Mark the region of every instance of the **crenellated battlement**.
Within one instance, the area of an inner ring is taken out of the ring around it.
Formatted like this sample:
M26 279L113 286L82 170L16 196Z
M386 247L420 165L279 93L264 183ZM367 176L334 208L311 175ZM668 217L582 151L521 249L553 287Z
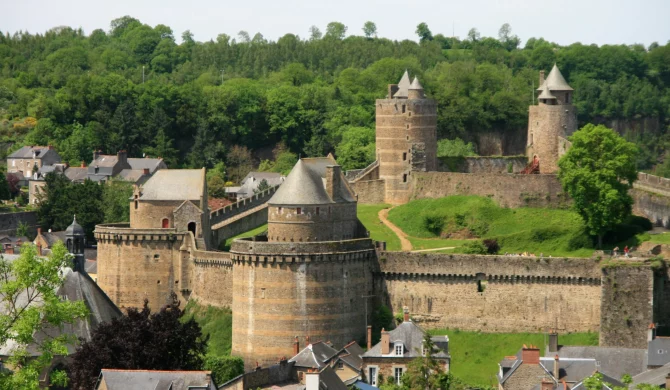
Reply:
M485 280L490 283L513 284L550 284L573 285L580 285L599 286L602 282L601 278L567 277L543 276L517 275L495 275L461 274L443 274L421 273L381 272L380 272L375 274L382 277L386 280L403 280L418 279L426 281L439 281L453 284L462 283L470 283Z
M210 226L213 226L236 215L240 214L268 201L280 186L278 185L267 189L252 196L231 204L219 209L215 210L210 213Z

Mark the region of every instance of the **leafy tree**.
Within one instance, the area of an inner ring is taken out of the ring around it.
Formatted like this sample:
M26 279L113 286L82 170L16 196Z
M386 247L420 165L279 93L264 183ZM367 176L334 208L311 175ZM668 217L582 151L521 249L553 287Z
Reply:
M407 369L402 378L402 382L405 387L414 390L450 390L452 379L450 374L446 373L443 366L433 355L439 351L435 346L429 334L425 334L422 345L423 351L415 351L422 356L412 359L408 364Z
M477 29L473 27L469 30L467 35L468 39L469 40L474 43L480 40L481 35Z
M581 215L590 234L598 237L598 246L602 247L602 237L606 232L622 222L630 215L633 201L628 192L637 177L635 162L638 151L635 145L623 139L612 130L600 125L588 124L570 137L571 147L558 163L560 169L558 176L564 189L572 197L575 210Z
M371 21L366 21L363 27L363 31L366 38L370 39L371 38L376 38L377 36L377 28L375 23Z
M339 40L343 40L346 34L347 28L344 24L338 22L332 22L327 25L325 37L333 38Z
M311 26L309 30L310 36L310 40L315 41L313 40L318 40L322 38L322 34L319 28L315 26Z
M251 40L249 33L247 31L241 30L238 34L238 38L240 42L247 43L249 43Z
M360 169L364 168L374 161L375 157L375 132L373 128L349 127L342 135L342 140L336 148L336 154L338 163L342 166L344 170L356 169Z
M394 316L392 312L388 307L384 305L380 305L372 314L372 321L371 325L372 329L372 341L373 345L379 342L381 338L381 333L382 329L388 330L392 329L393 325Z
M83 342L72 356L73 362L69 374L73 389L92 389L102 368L159 370L200 370L203 366L203 359L206 349L207 338L201 336L201 328L194 319L182 321L183 314L177 296L173 293L169 304L165 306L157 313L151 313L146 299L142 309L129 308L126 315L101 324L94 330L91 340Z
M244 362L242 358L233 356L227 356L223 357L215 356L207 356L205 359L204 368L211 371L215 382L218 384L222 384L244 373Z
M452 140L448 139L442 139L438 141L437 154L438 157L449 157L472 156L476 156L473 144L469 142L465 143L462 139L456 138Z
M62 267L71 267L71 256L63 244L59 242L52 247L51 253L47 258L39 257L35 246L24 244L21 249L21 254L17 259L10 261L0 255L0 300L4 309L0 315L0 344L4 345L11 344L15 346L7 362L13 369L0 371L0 389L39 389L40 373L48 367L55 356L67 354L67 344L76 341L64 334L54 337L52 332L44 332L48 328L59 328L88 316L88 311L83 301L74 301L62 300L57 291L63 284L64 279ZM66 374L60 370L51 374L52 385L65 386L67 382ZM27 350L28 345L36 345L40 353L35 359ZM42 335L39 339L33 336L38 332Z
M226 193L225 189L226 185L224 180L219 176L212 176L207 179L208 198L213 199L220 199L225 197Z
M245 147L234 145L226 157L226 163L228 167L228 176L231 181L238 183L253 169L251 152Z
M10 191L9 184L7 180L6 174L4 172L0 172L0 200L8 200L12 198L12 195Z
M16 231L16 235L20 237L30 237L30 233L29 226L26 222L22 221L19 221Z
M432 33L428 27L426 23L423 22L418 25L417 26L416 33L419 37L421 42L429 41L433 40L433 36Z
M174 148L172 139L167 136L165 130L162 128L158 130L152 146L149 146L144 149L145 154L152 157L161 157L169 168L177 165L177 156L178 150Z
M258 186L254 191L254 193L260 193L267 190L272 187L268 184L268 183L266 179L262 179Z
M103 198L102 203L104 207L104 223L128 222L130 219L129 215L130 211L130 199L133 193L133 187L132 183L117 179L113 179L104 186L103 191Z

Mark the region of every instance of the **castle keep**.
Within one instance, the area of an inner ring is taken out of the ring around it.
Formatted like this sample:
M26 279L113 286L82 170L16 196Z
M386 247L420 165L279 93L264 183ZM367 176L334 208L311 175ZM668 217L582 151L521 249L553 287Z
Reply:
M282 184L218 210L208 210L205 170L161 170L135 191L129 202L131 223L97 225L99 284L119 307L141 306L146 298L154 310L160 308L174 291L184 301L195 299L201 304L233 308L233 354L243 357L248 369L257 362L264 365L292 355L296 337L332 342L338 346L363 338L375 304L384 303L395 312L406 305L423 327L458 328L466 330L538 332L550 327L562 331L600 331L601 346L646 347L646 328L649 323L670 324L668 270L645 263L635 267L608 266L598 259L532 258L390 252L379 250L357 218L357 203L404 203L412 199L460 194L489 196L505 207L536 206L565 207L569 202L556 178L557 162L569 145L566 139L577 128L571 89L556 66L540 86L539 104L529 109L527 158L535 175L517 174L523 169L525 157L511 159L482 157L465 164L472 173L446 172L436 156L436 102L425 97L421 84L406 73L398 84L389 85L387 97L376 101L377 128L376 161L365 169L343 173L333 157L300 159ZM661 214L670 184L646 177L637 189L657 193L639 206L664 221L669 219ZM213 250L228 238L268 222L267 232L255 237L233 240L229 253Z

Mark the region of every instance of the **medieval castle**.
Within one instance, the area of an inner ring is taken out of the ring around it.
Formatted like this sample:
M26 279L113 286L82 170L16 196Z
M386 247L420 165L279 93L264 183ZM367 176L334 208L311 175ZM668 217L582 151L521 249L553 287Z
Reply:
M526 205L554 206L568 203L555 176L558 158L570 147L566 138L576 130L577 122L571 89L555 65L545 80L542 72L537 105L529 107L527 156L511 158L501 166L498 158L480 158L468 162L460 172L452 172L437 159L437 105L426 96L419 80L405 73L398 84L389 85L387 98L376 101L376 161L363 170L343 172L332 157L300 159L282 185L218 210L208 210L205 170L161 170L135 191L130 203L130 223L97 225L95 233L98 243L98 283L119 307L140 306L147 297L153 309L161 306L173 291L183 300L196 299L202 304L233 308L233 354L243 357L247 365L275 363L282 356L292 356L295 336L331 341L337 345L364 338L370 312L376 304L385 303L395 311L406 305L423 326L492 331L542 331L553 328L563 331L600 331L601 346L646 347L646 330L648 323L668 324L670 284L665 269L644 264L636 267L603 266L598 259L556 258L514 258L495 256L428 254L385 251L383 244L373 242L357 217L357 203L406 203L412 199L463 194L489 196L508 208ZM267 233L251 238L234 240L229 252L214 251L223 240L268 222ZM645 210L668 210L667 201L648 197L640 207ZM653 189L667 185L645 181ZM486 280L486 291L477 287Z

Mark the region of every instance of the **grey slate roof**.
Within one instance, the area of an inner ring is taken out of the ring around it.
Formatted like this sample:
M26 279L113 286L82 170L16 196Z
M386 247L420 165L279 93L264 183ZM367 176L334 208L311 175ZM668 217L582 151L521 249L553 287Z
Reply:
M361 357L365 352L356 342L352 342L345 346L339 354L339 359L340 359L354 369L354 370L361 371L363 362Z
M149 169L152 175L156 170L161 169L166 169L167 167L165 163L162 158L127 158L128 163L133 170L138 170Z
M575 383L580 382L584 379L594 374L597 370L596 359L568 358L564 359L559 359L559 378L554 378L560 380L565 380L566 382ZM550 373L555 377L554 368L554 357L540 357L540 365L542 365L546 371Z
M605 374L601 373L602 377L603 385L601 389L603 390L607 390L611 389L615 387L625 387L625 385L620 381L612 377ZM582 380L581 382L572 387L572 390L582 390L586 389Z
M621 378L623 374L629 374L633 376L645 371L647 365L646 358L648 352L644 349L621 348L607 347L584 346L562 346L556 354L561 358L588 358L595 359L599 364L599 371L614 378Z
M543 84L537 91L541 91L544 86L547 86L550 91L574 91L568 84L561 73L556 64L555 63L552 69Z
M310 344L289 360L289 363L294 362L295 367L314 368L321 368L327 365L327 362L339 352L324 342L315 342L317 343Z
M331 204L336 203L336 200L330 198L326 191L325 184L327 166L338 165L334 158L330 157L312 158L304 158L299 160L286 178L283 183L268 202L271 205L314 205ZM355 196L349 187L346 179L341 172L338 198L345 202L356 202Z
M88 168L86 167L70 167L66 169L64 173L67 178L72 182L82 182L87 178L88 172Z
M398 84L398 90L393 96L393 98L407 98L408 96L408 91L411 84L410 81L409 75L407 70L406 70Z
M635 388L638 384L642 384L642 383L660 386L665 384L665 378L670 372L670 363L665 365L658 368L652 369L639 374L633 376L633 381L630 388Z
M66 235L65 231L59 231L55 232L43 232L41 233L44 238L47 242L48 243L48 247L51 248L57 241L65 242Z
M393 355L395 343L402 343L404 347L404 358L410 357L410 358L422 356L422 348L425 331L411 321L405 321L395 329L389 332L391 346L390 350ZM433 357L438 358L445 358L449 357L448 344L448 336L433 336L432 339L437 348L438 343L443 346L447 345L447 349L440 349L439 352L433 353ZM363 354L363 358L368 357L388 357L381 354L381 341Z
M122 180L136 184L142 185L148 179L148 175L145 175L143 169L124 169L119 173L118 177Z
M103 379L108 390L182 390L197 389L216 390L216 386L211 378L211 371L163 371L141 370L124 370L102 369L98 386Z
M258 187L264 179L270 187L282 184L285 179L285 177L279 173L267 172L250 172L242 181L240 186L236 192L237 197L241 199L253 196Z
M347 390L347 387L330 366L327 366L319 373L320 389L329 390Z
M422 90L423 88L418 79L419 78L415 76L415 77L410 86L408 89L411 90Z
M6 157L9 159L42 159L48 156L60 161L60 158L56 152L52 149L47 146L25 146ZM35 154L35 157L32 156Z
M67 227L65 232L66 236L71 235L84 235L85 233L83 227L77 223L76 218L76 216L73 217L73 222Z
M540 88L542 92L541 93L538 97L538 99L555 100L556 98L555 96L551 94L550 90L548 88L546 83L545 82L541 88Z
M139 200L189 200L199 202L200 198L203 194L205 183L205 174L204 169L180 169L176 170L160 169L142 186L142 194Z
M670 338L666 337L657 337L652 340L648 342L648 366L661 366L670 363Z

